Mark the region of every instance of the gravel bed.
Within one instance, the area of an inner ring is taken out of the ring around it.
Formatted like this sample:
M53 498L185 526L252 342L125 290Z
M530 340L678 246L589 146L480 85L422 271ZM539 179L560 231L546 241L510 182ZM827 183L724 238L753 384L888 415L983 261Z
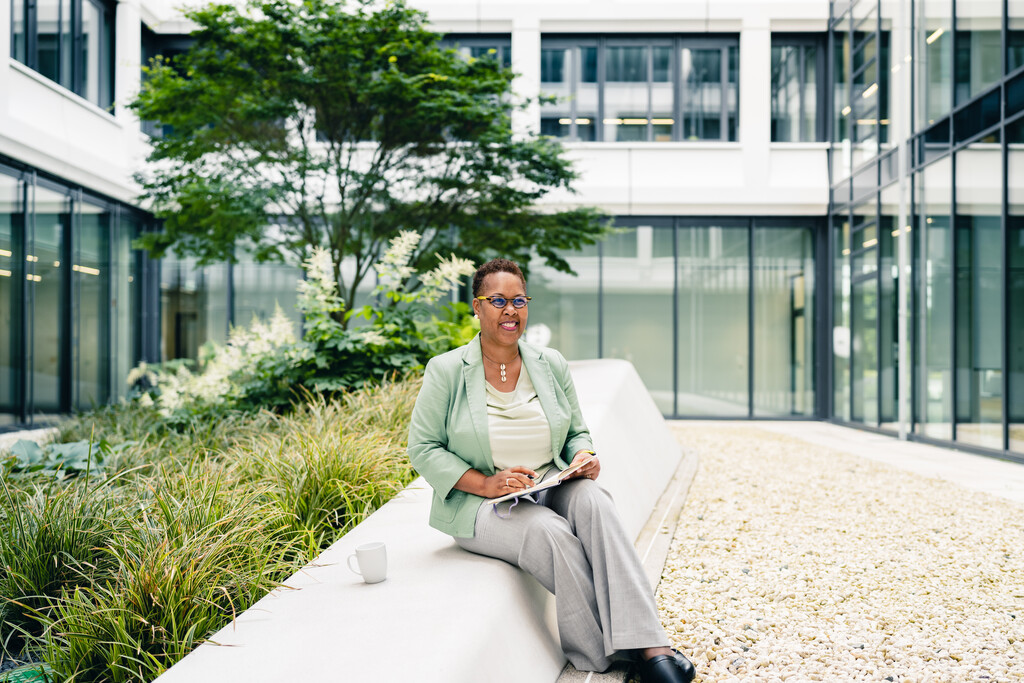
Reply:
M913 682L948 681L1024 681L1024 506L755 428L673 425L683 445L699 453L700 466L683 509L657 594L661 613L673 645L692 658L703 681L827 681L860 680Z

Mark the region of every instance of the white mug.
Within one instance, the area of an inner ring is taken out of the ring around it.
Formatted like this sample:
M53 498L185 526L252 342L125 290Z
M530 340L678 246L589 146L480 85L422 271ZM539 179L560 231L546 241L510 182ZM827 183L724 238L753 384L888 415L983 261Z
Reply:
M377 583L385 580L387 571L387 557L385 544L381 542L371 542L357 547L354 554L350 555L348 559L348 565L351 570L363 577L366 583ZM358 569L352 563L355 558Z

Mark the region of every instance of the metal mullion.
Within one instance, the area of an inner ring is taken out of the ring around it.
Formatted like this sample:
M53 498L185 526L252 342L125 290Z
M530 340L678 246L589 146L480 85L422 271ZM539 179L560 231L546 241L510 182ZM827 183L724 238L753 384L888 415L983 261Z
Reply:
M673 416L677 418L679 414L678 405L678 397L679 391L678 380L679 358L679 313L678 309L679 301L679 270L678 237L678 219L671 221L673 241L673 319L673 376L672 380L673 392Z
M653 141L653 124L652 120L653 112L653 45L649 44L646 46L647 76L647 110L646 137L647 141Z
M755 341L754 334L755 301L754 288L754 222L751 217L747 222L748 250L748 314L747 318L748 332L748 419L752 418L754 414L754 374L755 368L754 345Z
M875 192L876 238L875 250L876 282L875 312L876 342L876 424L880 427L882 423L882 385L881 381L882 371L882 351L881 336L882 314L882 270L881 266L883 230L881 220L881 212L880 189ZM880 166L876 165L879 174L876 178L876 187L880 186Z
M720 82L721 92L719 109L720 127L720 135L719 140L724 141L728 141L727 93L729 69L728 50L728 46L723 45L719 48L721 61L720 70Z
M578 114L579 85L581 81L580 74L576 73L581 69L582 62L581 57L581 45L574 45L568 49L569 62L568 66L569 72L570 106L570 118L569 139L579 141L580 139L577 122Z
M15 353L12 358L16 365L15 369L16 377L14 393L14 410L19 422L25 423L30 412L28 390L29 364L29 340L28 291L25 268L28 240L32 229L29 207L29 181L22 172L18 176L22 212L20 236L12 230L12 244L13 262L12 269L13 285L20 310L20 325L18 325Z
M952 125L952 113L956 107L957 80L956 65L958 41L957 20L957 0L951 0L951 10L952 14L951 21L951 40L950 73L952 86L950 90L950 140L951 146L954 139Z
M36 172L26 174L25 184L25 234L21 259L21 279L24 290L23 309L25 324L24 338L26 343L24 350L26 361L24 369L24 409L22 421L29 424L35 412L34 396L35 336L35 288L27 286L28 262L26 256L35 250L36 217L35 204Z
M597 68L596 70L598 94L597 111L597 120L595 123L595 141L600 142L604 142L604 133L605 127L604 123L605 111L605 68L604 59L606 38L600 38L597 43L596 50Z
M673 71L672 75L673 85L673 112L674 120L672 138L675 141L681 141L683 134L683 97L682 76L681 72L682 68L682 63L681 52L683 48L681 39L677 37L672 40L672 63Z
M603 252L604 240L597 243L598 249L598 289L597 293L598 299L597 305L598 331L598 359L603 358L604 317L603 306Z
M956 219L957 198L955 188L957 164L957 154L951 154L951 190L949 224L949 239L951 270L951 311L950 315L951 327L951 429L951 441L956 441L957 432L958 380L957 364L958 340L956 332L957 320L957 283L958 255L956 251L958 226Z
M1002 268L1001 306L1002 310L1002 347L1001 352L1002 374L1001 381L1002 399L1002 422L1003 450L1008 453L1010 449L1009 428L1009 400L1010 396L1009 371L1010 316L1009 295L1009 228L1008 224L1009 206L1009 152L1005 121L1005 97L1003 97L1001 116L1003 123L1001 130L1002 172L1001 222ZM1004 74L1006 65L1006 21L1003 25L1003 46ZM1007 12L1007 5L1004 1L1004 12ZM1004 19L1009 15L1004 13ZM1005 77L1003 83L1005 88Z

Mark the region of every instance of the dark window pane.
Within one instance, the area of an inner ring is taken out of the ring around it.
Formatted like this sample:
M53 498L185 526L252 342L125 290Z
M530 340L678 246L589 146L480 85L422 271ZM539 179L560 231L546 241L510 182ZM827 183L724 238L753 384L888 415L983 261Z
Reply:
M541 83L563 83L567 81L565 67L568 50L564 49L542 49L541 54Z
M672 78L671 64L672 50L669 46L656 46L652 48L653 73L652 80L656 82L670 82Z
M647 59L647 47L608 47L605 51L606 81L614 82L646 82L648 78Z
M1000 115L1000 94L998 90L994 90L986 96L974 102L954 115L954 135L957 142L968 139L980 132L998 123Z
M597 83L597 47L580 47L581 65L581 82L586 83Z
M11 54L13 58L23 63L27 63L28 59L27 52L27 47L26 0L12 0L12 50Z

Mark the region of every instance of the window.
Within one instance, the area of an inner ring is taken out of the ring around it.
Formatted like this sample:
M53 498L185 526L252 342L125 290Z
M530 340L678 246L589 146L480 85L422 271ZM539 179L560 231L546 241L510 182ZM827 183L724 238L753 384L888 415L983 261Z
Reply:
M12 0L12 57L48 78L103 108L111 108L113 101L113 5L101 0Z
M665 36L644 38L545 39L542 43L541 66L541 91L546 100L542 103L541 134L571 140L612 142L702 140L736 140L738 124L738 41L737 37L691 38Z
M825 89L818 84L825 71L823 39L819 36L790 36L780 35L772 37L771 66L771 108L772 112L771 135L772 142L810 142L824 140L824 118L818 114L824 111L823 98Z
M469 36L463 36L455 34L447 34L442 41L442 45L453 48L465 57L474 59L489 58L496 59L504 68L511 68L511 41L509 36L505 34L491 36L476 34Z

